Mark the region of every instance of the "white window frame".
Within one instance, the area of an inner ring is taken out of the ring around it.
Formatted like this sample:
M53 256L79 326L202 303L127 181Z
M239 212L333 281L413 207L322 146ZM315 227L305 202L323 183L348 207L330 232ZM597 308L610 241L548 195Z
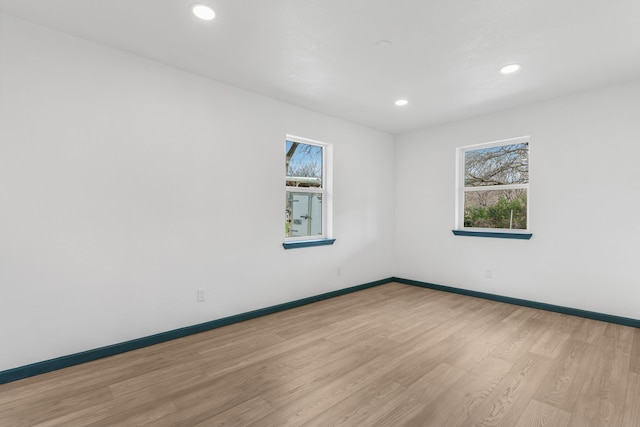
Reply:
M293 242L323 240L332 238L332 212L333 202L332 197L333 191L333 182L332 178L333 172L333 149L331 144L293 135L287 134L285 141L290 141L322 147L322 188L312 187L297 187L285 185L285 197L290 192L322 194L322 231L321 235L305 236L285 237L285 242ZM286 170L285 172L285 184L286 182Z
M514 234L529 234L531 229L530 208L531 204L530 191L530 179L531 175L530 166L531 151L530 136L523 136L479 144L465 146L457 148L456 159L456 187L455 230L476 232L480 232ZM529 178L529 182L525 184L512 184L488 186L470 187L465 187L465 153L469 151L506 145L522 144L527 142L529 151L528 156ZM467 227L464 226L464 197L466 192L496 190L508 190L511 189L527 189L527 229L521 229L489 228Z

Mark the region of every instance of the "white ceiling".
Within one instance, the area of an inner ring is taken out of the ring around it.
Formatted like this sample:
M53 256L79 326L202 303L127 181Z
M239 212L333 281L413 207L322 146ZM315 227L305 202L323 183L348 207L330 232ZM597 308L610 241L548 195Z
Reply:
M640 0L263 0L201 0L215 9L217 16L212 22L200 21L190 13L190 0L0 0L1 12L140 55L188 71L296 105L392 133L398 133L517 106L576 92L640 78ZM522 64L522 71L505 77L499 73L500 66L515 62ZM406 107L396 107L393 102L400 97L410 100ZM381 39L392 42L387 50L376 46Z

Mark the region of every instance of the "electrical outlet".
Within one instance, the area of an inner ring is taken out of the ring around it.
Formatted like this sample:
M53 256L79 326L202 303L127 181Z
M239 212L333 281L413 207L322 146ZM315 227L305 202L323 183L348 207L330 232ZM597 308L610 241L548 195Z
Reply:
M206 301L206 289L202 288L198 288L200 289L197 289L197 300L198 302L202 302Z
M486 268L485 271L485 278L491 278L493 277L493 273L491 268Z
M342 267L338 267L337 270L337 275L340 276L341 276L342 272Z

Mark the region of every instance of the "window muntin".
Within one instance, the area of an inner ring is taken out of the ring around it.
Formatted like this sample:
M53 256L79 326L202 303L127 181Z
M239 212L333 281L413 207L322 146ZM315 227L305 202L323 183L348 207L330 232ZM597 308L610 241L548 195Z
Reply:
M285 185L286 189L285 206L285 241L322 239L327 237L328 232L327 227L328 212L327 203L328 194L327 165L327 157L328 145L321 143L297 137L287 136L285 150Z
M460 230L470 230L510 232L520 232L528 230L529 156L529 137L522 137L509 140L458 148L458 188L456 218L456 228Z

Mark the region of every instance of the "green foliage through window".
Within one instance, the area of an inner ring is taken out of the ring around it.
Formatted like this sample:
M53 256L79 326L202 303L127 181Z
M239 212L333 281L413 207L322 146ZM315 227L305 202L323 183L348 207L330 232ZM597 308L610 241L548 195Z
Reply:
M465 198L464 227L485 228L510 229L527 229L527 200L526 193L522 193L511 197L508 195L499 195L496 203L480 203L477 201L469 201L474 197ZM478 196L481 194L471 193L472 196Z

